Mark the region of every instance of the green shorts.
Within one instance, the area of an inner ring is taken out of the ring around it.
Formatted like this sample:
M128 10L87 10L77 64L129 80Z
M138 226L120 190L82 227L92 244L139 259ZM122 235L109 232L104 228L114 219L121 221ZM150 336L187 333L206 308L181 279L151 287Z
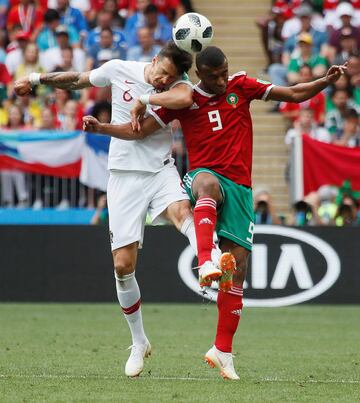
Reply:
M197 174L202 172L206 172L216 176L219 182L223 198L223 202L218 208L218 213L216 231L218 237L223 237L228 239L245 248L250 251L252 250L254 227L254 214L252 192L251 188L239 185L227 178L211 170L204 168L200 168L189 172L184 176L183 181L184 185L193 205L195 205L196 200L192 192L192 183Z

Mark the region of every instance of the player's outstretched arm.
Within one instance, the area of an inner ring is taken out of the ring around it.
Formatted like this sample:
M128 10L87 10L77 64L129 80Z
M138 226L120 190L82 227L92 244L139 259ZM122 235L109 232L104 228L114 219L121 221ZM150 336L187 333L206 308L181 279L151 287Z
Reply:
M179 83L167 91L161 93L144 95L142 96L134 102L131 112L131 121L134 130L140 130L143 117L146 111L146 105L151 104L149 105L159 106L174 110L186 108L192 106L193 101L192 97L193 93L192 87L190 85L183 83Z
M92 116L84 116L83 119L83 130L88 132L101 134L106 135L120 139L125 140L140 140L150 135L161 127L157 121L151 116L147 117L144 121L142 127L140 131L134 131L130 122L128 123L116 125L117 124L112 124L100 123L97 119Z
M309 83L303 83L288 87L276 86L272 88L267 98L269 100L300 103L313 97L324 89L328 86L335 83L339 79L341 75L345 73L347 69L347 63L341 66L335 65L331 66L327 72L326 76L316 80Z
M46 73L42 74L38 73L32 73L28 76L22 78L16 81L14 87L15 93L19 96L23 96L30 93L34 85L45 84L56 88L72 90L82 89L93 86L89 80L90 72L86 72L82 73L78 72L55 72L53 73Z

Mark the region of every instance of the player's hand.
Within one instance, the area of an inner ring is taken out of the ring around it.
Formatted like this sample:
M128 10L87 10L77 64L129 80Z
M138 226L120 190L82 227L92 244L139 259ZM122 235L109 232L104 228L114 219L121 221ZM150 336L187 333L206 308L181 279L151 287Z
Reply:
M335 65L331 66L327 72L326 77L326 81L330 84L334 84L340 77L342 75L347 71L347 65L348 63L347 62L342 65Z
M142 104L138 98L134 103L134 104L130 113L131 115L131 119L132 129L135 131L140 131L141 129L141 122L143 121L146 110L146 105Z
M83 130L87 132L98 133L100 132L101 128L101 124L97 119L92 116L88 115L83 117Z
M15 81L14 88L15 94L18 96L23 96L31 93L32 89L32 86L30 82L28 77L24 77L20 79Z

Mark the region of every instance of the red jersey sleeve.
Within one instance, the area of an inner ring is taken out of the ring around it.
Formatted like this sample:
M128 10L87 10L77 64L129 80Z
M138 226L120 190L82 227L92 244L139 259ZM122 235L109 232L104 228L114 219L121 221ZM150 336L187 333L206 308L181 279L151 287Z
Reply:
M5 64L0 63L0 82L6 85L8 85L12 80L11 76L8 71Z
M254 78L249 77L243 72L234 75L232 79L237 80L237 83L245 97L250 101L254 99L259 99L266 100L267 96L274 85L269 82Z
M174 120L179 118L179 110L173 110L161 107L157 109L153 109L149 112L156 120L162 127L166 127L167 124Z

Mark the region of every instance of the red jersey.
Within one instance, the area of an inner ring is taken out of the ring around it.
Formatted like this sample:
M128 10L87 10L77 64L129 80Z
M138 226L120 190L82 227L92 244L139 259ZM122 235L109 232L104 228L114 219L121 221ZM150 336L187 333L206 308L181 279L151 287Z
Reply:
M252 152L253 136L251 115L249 109L252 99L266 99L272 87L270 83L248 77L244 71L229 77L227 89L225 94L219 96L206 93L197 86L194 87L193 99L194 103L191 107L179 110L173 110L162 108L153 111L152 114L162 126L177 118L181 123L189 158L190 170L201 168L208 168L228 178L238 184L251 187Z
M282 102L279 109L281 113L296 111L300 112L300 110L305 109L312 109L314 114L314 119L318 124L322 124L324 119L325 109L325 98L324 94L320 92L310 99L306 101L300 103ZM294 117L292 121L296 121L298 117Z

